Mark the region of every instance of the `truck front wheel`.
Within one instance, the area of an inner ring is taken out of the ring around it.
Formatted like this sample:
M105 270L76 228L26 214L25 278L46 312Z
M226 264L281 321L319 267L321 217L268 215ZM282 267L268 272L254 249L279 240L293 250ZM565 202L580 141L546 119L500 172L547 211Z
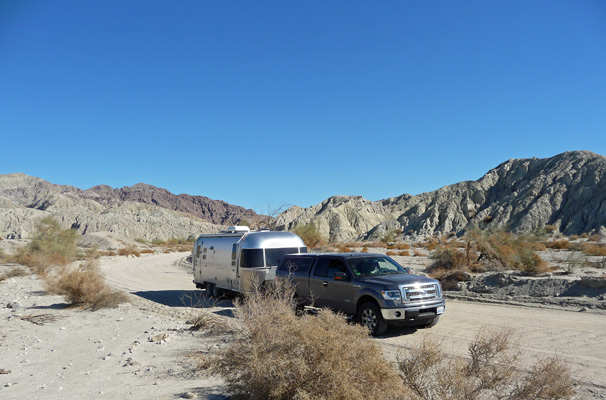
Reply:
M359 323L360 323L368 328L373 336L382 335L387 330L388 324L383 318L379 307L375 304L371 302L367 302L360 307L358 311L358 319Z

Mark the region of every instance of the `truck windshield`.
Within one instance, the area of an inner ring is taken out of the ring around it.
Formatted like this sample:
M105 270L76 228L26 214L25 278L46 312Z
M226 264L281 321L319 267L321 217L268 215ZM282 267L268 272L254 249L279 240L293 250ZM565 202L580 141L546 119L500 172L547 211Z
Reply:
M385 256L371 256L367 257L351 258L348 261L350 267L355 276L371 276L393 274L406 274L407 272L405 269L390 258Z

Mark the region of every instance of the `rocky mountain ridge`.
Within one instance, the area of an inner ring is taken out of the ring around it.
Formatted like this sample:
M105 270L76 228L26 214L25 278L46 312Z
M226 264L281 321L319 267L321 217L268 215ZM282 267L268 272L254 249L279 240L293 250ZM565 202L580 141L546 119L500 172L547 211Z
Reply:
M333 196L314 206L305 208L293 206L270 221L274 229L285 230L313 222L325 238L332 241L379 238L389 232L400 231L411 240L433 234L460 234L475 227L498 227L526 233L544 225L554 225L564 234L598 233L606 237L606 157L587 151L571 151L550 158L514 159L502 163L477 180L461 182L414 196L407 194L373 202L358 196ZM29 236L37 219L49 214L56 215L66 227L72 227L82 233L104 231L114 232L127 237L147 239L194 236L201 233L219 231L226 225L233 225L244 219L253 222L270 219L243 208L200 196L175 195L164 189L144 184L116 189L102 185L86 190L64 185L55 185L41 179L21 174L0 175L0 237L20 238Z
M599 233L606 237L606 157L587 151L572 151L544 159L514 159L506 161L490 171L477 181L466 181L443 187L435 191L412 196L407 194L379 201L370 201L358 196L334 196L317 205L308 208L292 207L280 215L275 222L278 229L291 229L296 226L313 222L324 236L330 240L337 241L341 240L378 238L390 231L400 230L409 237L455 233L460 235L470 228L488 225L526 233L544 225L555 225L564 234Z

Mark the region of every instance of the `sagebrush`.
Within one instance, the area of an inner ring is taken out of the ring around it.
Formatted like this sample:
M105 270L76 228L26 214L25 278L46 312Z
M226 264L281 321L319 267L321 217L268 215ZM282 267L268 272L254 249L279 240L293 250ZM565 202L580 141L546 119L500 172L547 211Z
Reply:
M342 316L327 310L320 310L317 314L297 316L293 291L286 286L282 285L263 292L259 291L247 296L236 304L235 314L242 324L243 330L239 337L219 356L212 367L213 371L223 376L235 398L254 399L390 399L410 399L395 370L384 358L378 346L369 336L367 327L348 324Z
M83 308L95 310L102 308L108 308L115 307L129 300L124 292L113 290L106 282L96 260L90 258L76 267L68 267L56 268L44 275L45 286L47 293L64 296L67 302L75 306L79 306Z

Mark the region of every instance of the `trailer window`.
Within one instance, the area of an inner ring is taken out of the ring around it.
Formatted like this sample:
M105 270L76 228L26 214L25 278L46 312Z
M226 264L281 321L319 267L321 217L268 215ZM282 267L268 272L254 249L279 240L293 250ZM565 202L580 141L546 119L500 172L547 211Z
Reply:
M303 247L299 248L299 253L307 253L308 251L307 247Z
M283 248L265 249L266 262L266 266L277 266L281 259L287 254L291 254L298 253L298 248L296 247L294 248Z
M241 261L240 266L243 268L256 268L265 266L264 261L263 253L263 249L243 249L241 253Z

